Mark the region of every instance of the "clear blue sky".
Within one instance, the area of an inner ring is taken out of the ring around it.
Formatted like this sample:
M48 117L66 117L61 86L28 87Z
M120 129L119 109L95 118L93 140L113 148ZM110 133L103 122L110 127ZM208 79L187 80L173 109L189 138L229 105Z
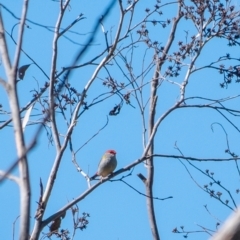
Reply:
M179 160L168 158L156 158L155 163L154 196L159 198L174 197L165 201L155 200L155 211L161 239L183 239L182 235L171 233L175 227L185 226L185 230L200 230L199 225L215 230L216 220L205 210L204 205L208 206L209 211L220 220L224 221L231 211L202 191L192 180ZM89 224L86 230L77 232L75 239L134 240L152 239L146 208L146 199L119 181L104 183L77 205L81 212L90 213ZM214 125L214 133L211 129L211 124L215 122L221 123L227 131L231 150L238 154L240 137L236 130L219 114L208 109L187 108L175 111L166 118L159 127L155 142L156 153L180 155L174 147L175 141L186 156L202 158L225 158L230 157L223 151L227 148L224 131L218 125ZM120 114L109 118L109 124L101 133L77 153L77 160L82 169L90 175L95 173L101 155L108 149L116 149L118 164L117 169L126 166L141 156L143 151L142 142L142 123L136 101L132 97L131 102L134 107L124 104ZM96 19L100 17L109 1L78 1L74 0L66 13L63 23L64 28L75 20L81 12L86 18L78 23L72 30L78 32L79 35L67 33L66 36L80 45L75 44L64 38L60 39L59 56L57 65L58 72L63 67L69 66L76 53L86 41L90 34ZM48 217L87 189L87 182L76 170L72 163L69 149L67 149L62 161L54 188L44 218ZM31 229L32 229L40 191L39 180L41 178L45 187L49 173L55 157L55 149L48 141L43 130L36 147L29 155L32 197L31 214ZM51 65L52 43L53 33L28 21L29 28L25 29L23 49L49 74ZM106 117L111 109L119 102L119 97L115 96L85 112L79 120L73 136L73 143L75 150L80 147L106 123ZM239 84L233 83L226 89L220 89L219 84L222 80L222 76L209 70L205 70L192 75L186 90L186 96L198 96L215 99L239 94ZM6 181L0 187L1 200L0 209L1 215L0 219L1 235L4 239L12 239L12 225L19 214L19 190L14 182ZM234 162L202 163L196 162L195 165L204 171L208 168L233 195L238 204L240 198L235 192L239 185L239 178ZM30 2L27 18L43 25L54 26L58 15L59 7L58 2L36 0ZM29 102L33 94L32 90L43 86L47 79L36 66L31 65L23 81L18 84L21 106ZM219 38L208 44L196 64L198 68L219 58L219 56L229 53L239 59L239 47L227 49L227 42ZM0 130L0 169L6 170L16 156L12 128L8 127ZM160 116L179 98L179 88L165 81L159 90L159 96L156 117ZM97 66L93 65L73 71L69 82L80 92ZM93 45L80 61L81 64L90 59L105 48L104 36L100 27ZM103 68L87 95L88 104L100 94L106 92L101 80L108 76ZM119 12L117 3L104 23L105 29L113 40L119 19ZM145 174L144 164L139 164L134 170L132 175L124 180L143 194L145 189L143 184L135 174L140 173ZM140 75L146 46L140 43L134 51L133 66L135 75ZM160 27L149 27L151 36L160 43L165 44L172 24L164 29ZM176 34L176 42L185 40L187 30L191 36L197 33L192 25L183 19ZM156 1L139 1L133 21L136 23L145 16L144 8L148 7L152 9ZM21 14L22 1L14 1L2 0L1 2L19 18ZM2 13L6 30L10 33L14 24L19 21L2 8ZM196 182L200 185L209 184L209 180L185 162ZM163 13L160 20L172 19L177 9L171 5L162 9ZM60 227L72 231L72 217L69 210ZM109 67L111 73L117 81L127 82L117 67ZM5 110L9 110L7 98L2 88L0 88L0 102ZM27 127L25 134L27 144L34 134L37 125ZM191 234L188 239L200 240L209 238L207 233ZM66 124L59 114L58 121L61 134L66 134ZM13 60L15 46L11 39L7 37L10 54ZM236 108L240 103L239 98L228 102L229 107ZM32 63L26 56L21 55L20 65ZM152 51L147 51L146 66L152 59ZM184 67L177 81L181 83L186 73ZM145 89L144 101L148 99L149 85ZM5 77L3 65L0 65L0 76ZM150 71L145 81L150 81L154 71ZM29 119L34 122L41 120L37 115ZM6 115L0 114L0 121L6 119ZM13 37L17 37L17 27L13 32ZM229 199L226 193L223 193L222 199ZM16 237L18 233L18 220L16 226ZM124 52L130 59L130 53ZM48 233L48 227L42 231ZM38 114L37 108L33 113ZM236 125L240 128L239 121ZM131 91L130 85L127 90Z

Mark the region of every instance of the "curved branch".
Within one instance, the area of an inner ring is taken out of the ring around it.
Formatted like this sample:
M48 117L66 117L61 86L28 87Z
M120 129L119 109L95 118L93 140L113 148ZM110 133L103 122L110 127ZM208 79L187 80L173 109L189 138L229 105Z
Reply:
M60 36L59 32L64 13L70 1L71 0L67 0L64 4L64 5L60 7L60 11L56 25L56 28L53 41L53 51L51 67L50 79L49 92L49 107L51 123L52 130L53 134L53 138L56 145L57 151L58 152L59 152L61 147L57 127L54 108L55 108L55 93L54 95L55 85L56 81L55 76L57 64L58 50L58 40ZM62 5L62 1L60 1L61 3Z
M74 111L73 116L64 141L61 147L58 152L51 170L46 187L42 200L43 202L43 206L46 206L52 190L57 174L60 164L62 157L69 142L71 135L76 124L78 114L79 110L83 103L86 93L95 79L98 73L103 66L107 62L108 62L112 55L116 47L117 43L115 43L109 52L107 56L103 59L94 72L91 78L86 85L82 91L81 98ZM100 23L100 20L98 20L95 25L91 36L84 47L80 50L78 54L74 60L72 65L76 65L76 64L79 59L83 54L94 39L95 35L96 35L97 29ZM34 227L32 234L32 239L38 239L40 232L42 228L42 222L43 212L41 216L37 220ZM114 4L116 0L112 0L108 6L102 16L107 16ZM68 79L71 73L71 69L69 69L66 74L63 82L58 86L60 90L65 83L66 79ZM118 31L120 32L122 28L118 28ZM122 26L121 22L124 19L121 19L120 24ZM118 41L117 37L115 41ZM121 33L116 33L118 35Z
M67 210L77 203L82 200L86 197L95 189L104 183L118 175L127 171L128 171L135 166L143 162L152 157L171 158L182 159L196 161L225 161L240 160L240 158L230 158L224 159L204 158L199 158L189 157L178 155L172 155L158 154L154 154L151 156L146 156L136 160L130 164L116 171L112 174L107 177L103 178L102 179L102 180L98 182L90 188L88 189L78 197L71 202L66 205L58 211L41 222L41 229L42 229L49 223L60 216Z

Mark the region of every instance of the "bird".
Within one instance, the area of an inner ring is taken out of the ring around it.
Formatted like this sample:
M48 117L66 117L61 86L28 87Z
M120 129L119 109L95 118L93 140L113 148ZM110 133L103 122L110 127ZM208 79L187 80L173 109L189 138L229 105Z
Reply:
M89 179L91 180L95 179L97 176L101 176L101 178L105 177L112 173L115 169L117 165L116 152L115 150L107 150L102 157L99 163L97 172Z

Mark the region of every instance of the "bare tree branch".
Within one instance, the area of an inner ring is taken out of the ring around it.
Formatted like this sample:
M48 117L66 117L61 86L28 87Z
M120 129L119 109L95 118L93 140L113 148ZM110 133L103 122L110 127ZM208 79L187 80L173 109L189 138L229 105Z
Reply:
M23 5L22 14L19 30L18 40L18 44L15 53L15 58L14 63L12 69L11 67L9 58L6 54L7 48L4 36L1 39L2 52L4 60L4 65L8 80L8 95L11 109L13 118L13 122L15 137L15 141L17 150L18 158L20 159L19 164L19 169L20 175L19 180L21 200L20 209L20 239L23 240L28 239L29 234L29 230L30 204L30 187L28 167L27 158L25 154L26 150L25 145L23 133L19 108L18 95L16 87L16 82L17 70L19 61L23 35L26 16L28 8L28 0L25 0ZM4 30L2 20L0 20L0 27L2 34ZM24 157L20 157L24 155Z
M60 1L61 4L60 11L57 22L56 24L54 37L53 42L53 51L51 67L50 79L49 92L50 92L49 97L49 107L50 115L52 130L53 138L56 145L57 151L59 153L61 146L59 137L58 132L54 109L55 107L55 96L54 92L55 88L55 83L56 81L55 76L57 63L58 49L58 40L60 36L59 30L60 31L61 24L64 14L65 11L69 4L70 0L65 0L63 7L62 5L62 1Z
M238 208L237 212L233 213L231 217L226 221L220 229L211 239L212 240L236 240L240 239L240 211Z
M0 49L3 62L3 63L5 67L6 74L11 72L11 67L12 69L10 59L8 52L7 45L5 37L5 31L3 23L2 14L0 10Z
M20 185L20 179L17 177L13 175L7 174L9 175L5 174L7 173L1 170L0 171L0 176L4 176L4 178L6 178L15 182L19 185Z
M114 46L109 53L101 62L96 69L91 78L86 85L82 92L80 101L77 105L73 114L71 122L67 132L66 135L65 139L61 147L58 152L53 164L43 196L42 200L43 202L43 206L45 207L47 203L54 184L54 180L55 180L60 163L63 155L71 136L74 126L75 128L78 113L81 106L82 106L83 102L85 96L87 91L95 79L98 73L103 66L110 58L116 47L117 41ZM96 33L97 27L99 26L100 22L101 21L97 21L92 35L88 41L88 42L84 48L80 50L73 63L73 67L79 59L86 50L91 42L92 42ZM32 234L32 239L38 239L41 230L45 225L43 226L41 222L42 220L43 215L42 214L36 221ZM104 16L106 17L111 9L114 3L114 0L112 0L106 9L103 15ZM66 74L64 80L63 84L67 78L71 75L70 74L71 69L69 69ZM120 27L118 31L122 31ZM118 41L118 39L115 40ZM52 77L54 77L53 74ZM119 34L118 32L117 35Z

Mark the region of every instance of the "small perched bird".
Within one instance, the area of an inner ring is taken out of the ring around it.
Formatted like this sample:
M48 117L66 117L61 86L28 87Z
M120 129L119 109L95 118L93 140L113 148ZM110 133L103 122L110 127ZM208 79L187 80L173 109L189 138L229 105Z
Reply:
M117 165L116 152L115 150L107 150L102 157L102 158L99 163L97 173L90 178L90 180L92 180L97 176L105 177L112 173L115 169Z

